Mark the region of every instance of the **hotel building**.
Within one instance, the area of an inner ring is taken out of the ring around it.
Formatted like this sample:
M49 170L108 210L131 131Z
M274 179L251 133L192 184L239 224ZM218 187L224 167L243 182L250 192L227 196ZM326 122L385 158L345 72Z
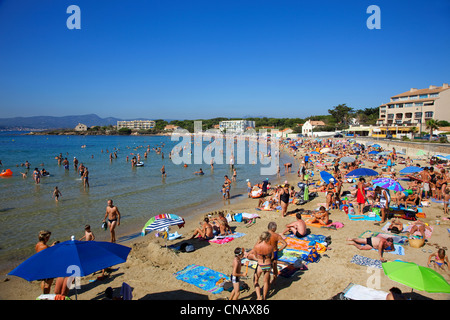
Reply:
M395 136L395 133L404 133L411 132L411 127L416 127L418 133L422 131L426 131L426 121L430 119L450 121L450 86L445 82L441 87L430 85L429 88L423 89L412 88L408 91L395 95L390 98L390 102L384 104L379 107L379 118L376 124L380 126L382 136L389 132Z
M132 120L128 121L117 121L117 130L121 129L122 128L128 128L133 130L147 129L151 129L155 127L155 121L149 120Z

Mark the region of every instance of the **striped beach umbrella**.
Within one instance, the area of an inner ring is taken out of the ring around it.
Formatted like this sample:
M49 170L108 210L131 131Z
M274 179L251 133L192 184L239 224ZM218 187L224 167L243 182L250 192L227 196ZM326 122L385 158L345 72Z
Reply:
M184 226L185 222L183 218L179 217L178 215L165 213L166 214L161 214L153 217L149 220L147 222L144 226L142 230L141 235L144 236L149 233L153 231L160 230L174 225L178 225L180 228Z

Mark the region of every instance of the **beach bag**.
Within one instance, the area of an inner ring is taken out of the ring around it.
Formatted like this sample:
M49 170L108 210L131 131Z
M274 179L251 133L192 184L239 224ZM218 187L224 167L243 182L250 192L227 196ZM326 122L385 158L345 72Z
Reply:
M243 218L242 217L242 213L239 213L234 215L234 220L237 222L242 222Z
M185 242L180 245L180 251L183 252L191 252L195 251L195 248L191 243Z
M314 245L308 255L307 259L305 260L308 262L317 262L320 258L320 256L315 247Z
M226 281L228 282L224 282L223 287L223 289L229 292L232 292L233 288L233 285L231 281ZM239 290L242 291L249 291L250 289L250 287L243 281L239 281Z

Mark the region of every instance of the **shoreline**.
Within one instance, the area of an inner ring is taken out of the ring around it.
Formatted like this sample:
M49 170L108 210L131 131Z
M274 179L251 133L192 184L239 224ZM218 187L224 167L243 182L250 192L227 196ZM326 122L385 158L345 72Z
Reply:
M261 232L266 230L269 222L276 222L278 226L277 232L282 232L285 225L296 220L293 216L281 218L281 213L276 211L256 211L257 199L248 198L244 195L233 198L229 205L223 206L221 201L213 202L227 211L257 213L259 217L254 225L247 227L242 223L233 221L229 224L234 230L246 234L242 237L234 239L231 243L217 244L196 239L188 240L194 230L207 211L198 207L195 215L181 229L175 228L184 237L169 242L153 236L137 237L128 241L126 245L132 248L126 262L115 267L113 272L105 280L97 281L98 273L81 278L81 288L78 292L78 300L103 300L106 287L112 287L115 293L119 295L121 284L125 282L133 287L133 300L221 300L229 298L229 292L213 294L175 278L174 274L191 264L201 265L226 274L230 274L234 249L239 246L250 250L257 241ZM351 221L342 210L332 209L330 215L331 220L344 223L343 228L337 230L310 228L312 233L331 237L331 243L318 262L307 264L308 270L297 273L290 278L279 277L269 292L268 300L328 300L343 290L351 283L359 284L364 286L375 285L377 290L387 291L394 286L400 288L407 296L415 300L433 299L442 300L450 300L450 294L432 293L417 291L411 292L411 288L390 280L383 272L354 264L350 262L354 255L361 255L374 259L379 258L376 250L360 251L346 243L347 237L356 237L366 230L381 231L382 226L374 224L374 221ZM434 244L446 245L448 241L448 234L446 230L450 225L448 221L441 221L439 226L434 222L442 213L442 206L433 202L431 207L424 208L427 216L424 220L434 227L433 236L428 245L419 249L405 246L405 257L385 252L384 256L389 262L398 259L424 264L430 254L429 250L435 252ZM0 299L9 300L34 300L40 293L39 281L28 282L20 278L11 276L9 281L0 282ZM313 211L325 201L325 194L320 192L318 197L301 206L289 204L288 212L300 208ZM175 253L165 245L178 245L187 241L195 245L195 251L191 253ZM285 180L295 186L300 179L296 175L295 164L292 172L273 179L273 185ZM250 291L241 293L240 300L256 300L251 279L252 270L244 281L250 286ZM348 191L352 184L345 183L343 189ZM74 294L71 289L69 296L74 300Z

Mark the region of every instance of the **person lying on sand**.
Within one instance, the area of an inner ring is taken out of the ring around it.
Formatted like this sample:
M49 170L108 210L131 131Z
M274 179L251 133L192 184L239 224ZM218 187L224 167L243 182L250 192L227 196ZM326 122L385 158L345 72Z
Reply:
M395 249L393 243L393 238L390 237L386 239L377 237L370 237L368 238L348 238L347 241L349 241L348 245L353 245L360 250L369 250L374 249L378 250L381 262L387 262L382 256L384 251L394 251Z

